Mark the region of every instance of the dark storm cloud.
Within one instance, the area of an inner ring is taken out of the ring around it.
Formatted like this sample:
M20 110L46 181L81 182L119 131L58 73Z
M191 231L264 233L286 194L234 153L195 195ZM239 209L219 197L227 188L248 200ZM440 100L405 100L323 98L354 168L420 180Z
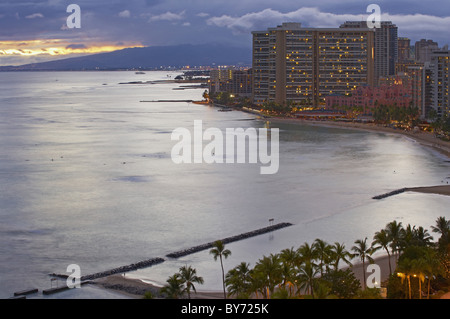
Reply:
M285 1L273 0L246 1L238 0L217 1L197 0L102 0L98 1L88 0L17 0L3 0L0 4L0 40L21 40L41 38L59 38L76 40L87 37L112 43L133 41L148 45L161 45L165 44L223 42L249 46L250 31L276 25L288 19L295 20L309 26L327 25L336 27L348 17L360 19L367 17L366 7L373 2L380 5L383 13L399 26L399 34L415 39L424 37L436 39L441 43L446 42L449 37L448 31L450 26L447 21L450 14L450 1L396 0L363 1L347 0L289 0ZM80 5L82 16L82 28L78 30L68 30L64 27L68 14L65 9L70 2Z
M64 48L69 49L83 49L87 48L87 46L83 44L72 44L68 45Z

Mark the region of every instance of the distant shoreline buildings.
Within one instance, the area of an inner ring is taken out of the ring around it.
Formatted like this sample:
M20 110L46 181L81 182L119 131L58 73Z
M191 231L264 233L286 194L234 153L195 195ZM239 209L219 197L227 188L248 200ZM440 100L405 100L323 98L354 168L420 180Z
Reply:
M222 69L210 70L210 93L227 92L240 96L250 97L254 105L262 105L270 101L280 104L290 103L330 109L344 107L361 109L366 114L371 114L373 109L380 105L388 105L417 108L422 119L450 115L449 100L449 80L450 52L447 47L439 48L438 43L431 40L422 39L411 46L411 39L398 36L398 27L390 21L381 21L381 28L368 28L366 21L348 21L336 28L304 28L300 23L290 22L262 31L252 31L252 67L246 70Z

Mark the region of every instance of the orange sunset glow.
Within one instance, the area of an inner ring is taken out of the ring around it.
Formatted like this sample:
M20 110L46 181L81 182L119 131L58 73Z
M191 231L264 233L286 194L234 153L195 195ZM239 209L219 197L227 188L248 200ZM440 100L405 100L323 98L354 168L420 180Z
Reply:
M0 41L0 56L19 56L23 57L40 56L66 56L84 54L91 54L108 52L133 47L143 47L143 45L139 43L129 43L120 45L108 43L85 44L83 43L73 43L60 39L46 39L42 40L14 41Z

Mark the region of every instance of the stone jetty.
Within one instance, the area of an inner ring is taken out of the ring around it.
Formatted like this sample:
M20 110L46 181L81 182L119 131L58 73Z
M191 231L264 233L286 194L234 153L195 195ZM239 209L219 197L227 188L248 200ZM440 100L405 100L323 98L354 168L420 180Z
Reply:
M225 244L233 242L260 235L266 233L279 229L293 225L289 223L280 223L259 229L249 232L234 236L225 238L220 240ZM171 253L166 255L166 257L173 258L177 258L198 252L204 250L209 249L213 247L214 242L210 242L208 243L196 246L186 249Z
M408 188L402 188L400 189L399 189L383 194L372 197L372 199L377 199L377 200L386 198L392 196L408 191Z
M145 268L164 262L164 259L157 257L158 258L153 258L128 265L115 268L109 270L88 275L81 276L80 281L87 281L109 276L114 274L130 272L138 269ZM54 273L49 275L53 277L64 278L65 280L69 276L64 274L58 274Z
M80 281L81 284L89 283L93 280L117 274L125 273L163 263L165 259L158 257L149 259L128 265L119 267L104 271L88 275L81 276ZM229 243L271 232L283 228L293 225L290 223L280 223L237 235L221 239L220 239L224 244ZM190 248L167 254L166 257L171 258L177 258L198 252L204 250L209 249L213 247L214 242L211 242L196 246ZM62 291L68 289L67 285L62 287L52 288L43 291L43 294L50 294ZM67 279L70 275L53 273L49 275L56 278ZM273 218L268 221L273 222Z

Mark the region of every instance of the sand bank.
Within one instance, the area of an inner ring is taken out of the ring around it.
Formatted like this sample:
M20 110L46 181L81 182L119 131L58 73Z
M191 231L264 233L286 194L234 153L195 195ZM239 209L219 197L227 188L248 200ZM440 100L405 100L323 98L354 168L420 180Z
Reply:
M450 185L445 185L441 186L422 187L408 188L407 187L406 191L420 192L421 193L436 194L450 196Z

